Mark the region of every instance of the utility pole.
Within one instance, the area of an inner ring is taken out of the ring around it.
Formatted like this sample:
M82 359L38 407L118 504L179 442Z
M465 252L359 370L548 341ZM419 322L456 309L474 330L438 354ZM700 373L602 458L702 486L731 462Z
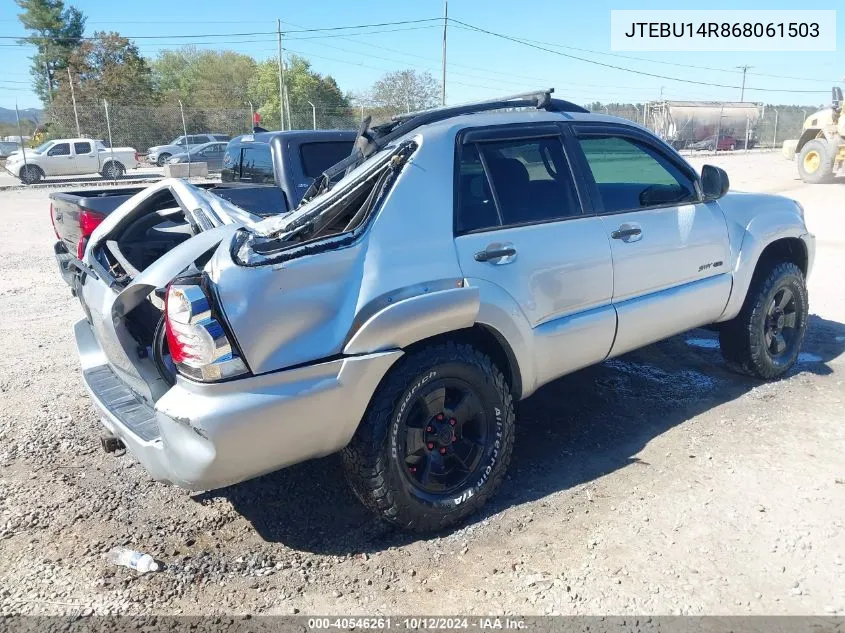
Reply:
M746 82L746 74L749 69L754 67L747 65L742 65L735 68L742 70L742 77L741 96L740 101L743 102L744 100L744 94Z
M445 107L446 103L446 66L447 44L448 7L448 0L444 0L444 18L443 29L442 52L442 75L441 98L441 105Z
M285 90L283 57L282 40L281 23L280 19L277 19L278 49L279 82L280 119L281 131L285 131L285 116L284 118L285 100L284 96Z
M75 99L75 93L72 78L71 72L69 66L67 69L68 75L72 98L72 101L75 119L77 133L77 137L81 137L81 133L80 128L78 117L77 107Z

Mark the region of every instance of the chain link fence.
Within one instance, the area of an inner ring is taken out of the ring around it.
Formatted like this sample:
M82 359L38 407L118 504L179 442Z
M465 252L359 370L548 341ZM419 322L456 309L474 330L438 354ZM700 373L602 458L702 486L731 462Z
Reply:
M721 151L763 149L779 149L785 139L797 139L801 134L804 120L816 109L811 107L727 102L703 102L657 101L640 104L594 103L587 106L590 111L628 119L646 127L678 149L693 151Z
M587 107L593 112L624 118L645 126L678 149L696 151L778 149L785 139L800 137L803 122L815 109L811 107L739 103L658 101L639 104L593 103ZM45 115L46 138L88 137L108 141L110 122L112 143L116 146L129 146L144 154L152 146L166 144L180 136L207 133L223 134L233 137L253 130L253 113L249 107L230 109L186 107L175 105L147 106L108 103L108 121L104 103L86 103L76 107L65 105L49 107ZM365 116L371 116L374 125L386 122L404 110L367 104L344 107L314 103L292 109L285 113L286 127L293 129L356 129ZM280 121L265 120L258 125L272 130L279 129Z
M253 114L248 106L241 109L227 109L186 107L181 109L179 105L151 106L108 104L108 120L105 103L96 104L60 105L52 106L46 110L43 129L47 132L42 139L84 137L108 141L110 122L112 143L116 146L129 146L144 154L151 147L169 143L179 136L205 133L224 134L232 137L253 131ZM371 116L373 124L384 123L401 111L367 104L347 107L325 106L315 102L314 107L308 105L285 112L286 127L297 130L320 129L356 129L365 116ZM279 129L280 121L265 120L257 125L273 130Z

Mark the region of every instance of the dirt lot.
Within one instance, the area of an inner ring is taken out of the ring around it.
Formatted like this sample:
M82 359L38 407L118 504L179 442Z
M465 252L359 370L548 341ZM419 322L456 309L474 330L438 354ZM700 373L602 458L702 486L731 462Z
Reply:
M818 238L816 267L810 282L812 319L802 360L787 379L767 385L735 376L722 365L713 333L698 330L559 380L522 404L511 472L496 500L462 529L425 539L396 532L371 519L346 490L336 456L311 462L230 489L195 495L153 483L131 457L108 457L99 448L100 425L82 386L70 326L83 315L53 265L47 191L11 191L0 194L0 320L6 352L0 358L0 613L414 613L565 613L804 614L845 613L845 355L845 184L806 186L796 179L794 166L775 155L719 156L738 189L775 192L799 199ZM162 572L142 576L105 564L100 554L117 543L152 553L168 565Z

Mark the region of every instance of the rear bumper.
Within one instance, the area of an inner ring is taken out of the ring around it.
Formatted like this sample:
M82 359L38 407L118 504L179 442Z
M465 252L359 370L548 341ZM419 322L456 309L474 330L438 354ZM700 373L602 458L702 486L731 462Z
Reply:
M122 439L127 448L142 464L154 479L194 490L214 489L240 482L312 458L326 455L342 449L352 437L379 382L402 352L394 351L344 358L295 369L214 384L202 384L181 379L154 406L140 398L112 373L87 321L81 319L74 328L86 386L102 416L103 425L114 435Z

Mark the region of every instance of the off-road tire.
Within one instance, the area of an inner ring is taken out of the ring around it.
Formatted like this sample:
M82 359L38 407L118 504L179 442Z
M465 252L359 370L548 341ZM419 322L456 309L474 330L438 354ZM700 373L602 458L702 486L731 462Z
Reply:
M818 184L831 181L833 177L834 156L830 144L823 140L819 139L814 139L806 143L802 148L797 158L798 170L801 179L805 182L813 184ZM815 171L807 172L805 165L805 158L812 152L816 152L820 158L818 167Z
M742 309L737 317L723 325L720 330L720 344L722 355L730 368L740 373L766 380L779 378L791 368L798 358L805 334L808 320L808 296L803 273L798 266L790 262L781 262L756 273ZM782 288L787 288L795 298L796 332L782 358L776 361L765 343L765 332L768 309Z
M439 530L455 524L479 509L500 486L510 460L514 441L514 406L509 387L502 373L485 354L469 345L447 342L422 348L401 358L378 387L352 440L341 454L347 478L354 493L363 504L383 520L407 530L422 532ZM407 477L401 469L406 467L397 445L401 446L398 436L403 432L404 416L409 415L415 394L424 393L425 386L440 380L455 378L464 381L472 387L486 415L492 415L497 432L485 442L479 467L482 477L475 478L475 470L463 489L440 497L421 492L408 483Z
M35 165L25 165L20 172L20 179L22 183L28 185L37 183L44 178L44 173L42 169Z
M172 155L168 153L163 153L158 156L156 163L158 167L163 167L167 161L171 158Z
M103 167L101 174L104 179L117 179L121 177L125 174L125 168L123 164L118 161L109 160Z

